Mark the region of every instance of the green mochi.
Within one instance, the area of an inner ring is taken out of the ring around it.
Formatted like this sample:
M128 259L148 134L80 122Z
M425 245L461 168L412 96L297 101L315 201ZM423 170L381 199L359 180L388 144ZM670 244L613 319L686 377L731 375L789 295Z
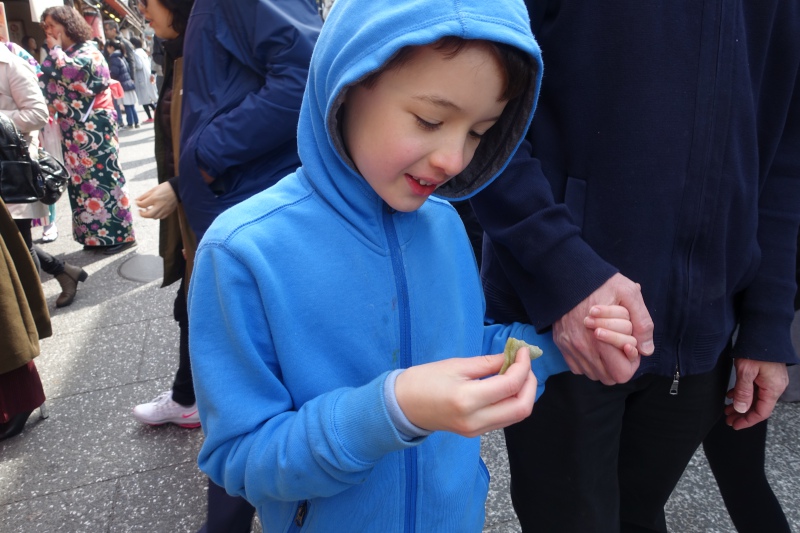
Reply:
M522 347L528 347L530 351L530 359L533 360L537 358L543 354L542 350L538 347L527 343L526 342L515 338L509 337L506 343L504 351L505 360L498 374L504 374L507 369L515 360L518 349Z

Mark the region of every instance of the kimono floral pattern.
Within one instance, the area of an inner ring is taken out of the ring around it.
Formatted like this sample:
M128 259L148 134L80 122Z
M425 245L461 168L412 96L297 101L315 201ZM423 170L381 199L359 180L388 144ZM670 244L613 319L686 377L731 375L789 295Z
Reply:
M110 79L108 65L93 42L83 42L64 50L55 46L41 64L42 74L39 81L48 102L57 115L63 138L63 153L65 165L70 172L69 195L72 212L73 239L86 246L109 246L135 240L130 202L125 186L125 179L119 164L118 153L119 144L113 110L93 107L95 96L103 93L108 87Z

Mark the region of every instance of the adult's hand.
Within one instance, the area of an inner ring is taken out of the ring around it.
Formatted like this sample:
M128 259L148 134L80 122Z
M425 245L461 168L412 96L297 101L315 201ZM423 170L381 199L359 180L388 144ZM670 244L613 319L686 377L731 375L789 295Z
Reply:
M140 209L140 214L143 218L164 219L176 210L178 202L177 197L170 183L164 182L152 188L134 200Z
M640 363L640 355L650 355L654 352L653 333L653 322L643 300L640 286L619 273L613 276L593 293L560 319L553 326L554 339L572 372L576 374L581 374L607 385L626 382L632 378ZM595 305L620 305L628 309L633 327L633 335L637 341L637 354L627 354L621 349L599 341L592 330L587 327L591 308Z
M48 34L46 36L46 41L47 47L51 50L57 46L62 47L62 37L60 33L52 35Z
M748 359L738 358L733 361L736 369L736 384L728 393L728 397L733 399L733 404L725 406L726 423L737 430L750 427L768 418L771 414L778 399L788 385L789 381L786 365L782 363L759 361Z

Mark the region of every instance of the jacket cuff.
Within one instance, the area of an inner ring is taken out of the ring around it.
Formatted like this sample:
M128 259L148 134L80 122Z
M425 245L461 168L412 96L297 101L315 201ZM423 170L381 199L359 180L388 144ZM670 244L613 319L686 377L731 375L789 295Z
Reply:
M414 439L410 441L403 439L390 418L384 398L384 383L389 372L385 372L366 385L343 392L336 402L333 414L334 428L342 446L355 460L365 463L373 463L381 459L386 454L415 446L423 441L424 437Z

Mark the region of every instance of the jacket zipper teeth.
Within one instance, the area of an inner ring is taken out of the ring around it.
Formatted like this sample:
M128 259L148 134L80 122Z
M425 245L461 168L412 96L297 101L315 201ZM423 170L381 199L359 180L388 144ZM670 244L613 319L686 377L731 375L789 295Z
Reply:
M299 503L293 522L297 529L302 528L305 518L307 514L308 506L308 500Z
M408 297L408 290L403 263L400 254L400 247L393 219L393 215L396 211L387 205L383 215L384 230L386 234L397 291L400 329L400 361L401 367L406 368L412 365L410 347L410 321ZM405 497L406 507L404 529L405 533L411 533L415 532L417 469L417 447L404 450L406 486Z

